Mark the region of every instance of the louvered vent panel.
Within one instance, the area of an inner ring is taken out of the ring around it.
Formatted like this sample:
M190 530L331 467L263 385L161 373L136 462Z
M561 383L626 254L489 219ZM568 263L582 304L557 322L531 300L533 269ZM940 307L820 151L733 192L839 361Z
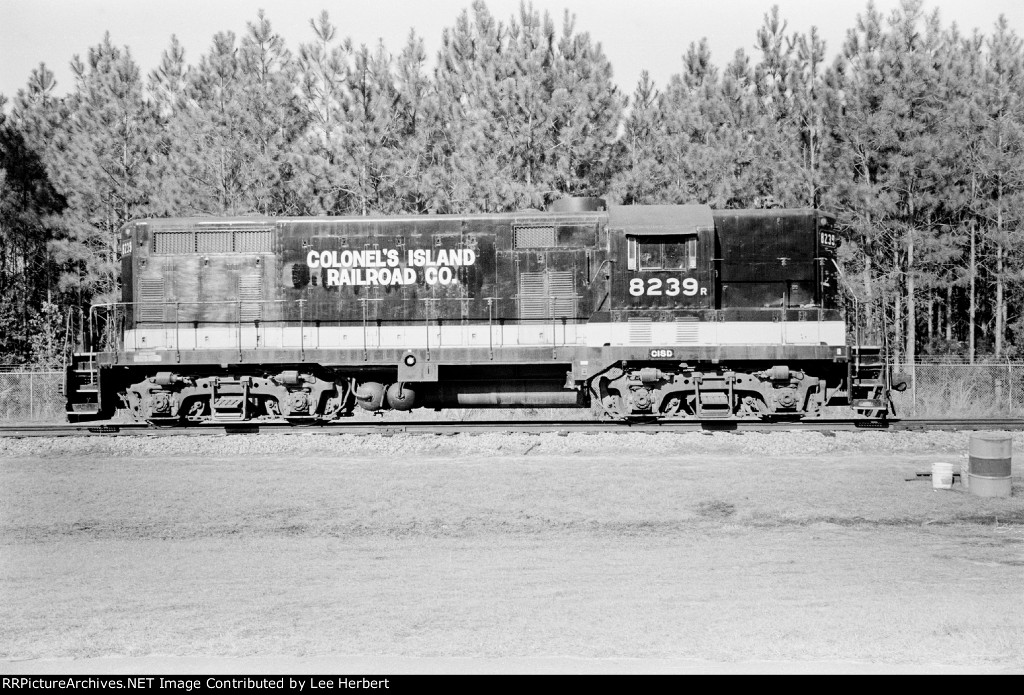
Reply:
M196 251L199 253L223 253L232 251L232 231L219 231L200 231L196 233Z
M576 298L572 271L549 271L547 293L551 302L555 318L574 318L576 314Z
M154 254L171 254L194 253L195 249L194 233L190 231L158 231L154 233Z
M262 316L262 276L257 272L246 272L239 277L238 296L241 302L240 311L240 319L244 322L260 320Z
M574 284L574 276L572 271L547 271L538 273L520 273L519 293L520 319L528 319L575 318L577 301Z
M546 273L520 273L519 296L520 319L545 319L548 315L548 299L546 291Z
M628 318L629 332L629 342L640 344L646 343L648 344L652 342L652 331L651 320L648 318Z
M537 248L554 247L556 243L555 227L551 226L518 226L514 228L514 248Z
M694 317L679 317L676 321L676 340L680 343L693 343L698 341L698 320Z
M235 231L235 251L253 253L269 253L273 251L273 232L270 230L262 230L244 231Z
M164 318L164 280L159 279L140 279L139 284L139 295L138 299L139 305L138 314L140 322L162 322Z

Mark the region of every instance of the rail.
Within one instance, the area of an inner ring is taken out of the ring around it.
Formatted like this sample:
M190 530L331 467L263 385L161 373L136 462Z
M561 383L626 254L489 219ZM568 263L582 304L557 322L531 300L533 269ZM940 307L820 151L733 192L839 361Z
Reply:
M265 434L300 431L304 433L328 435L415 435L503 433L619 433L642 432L650 434L667 434L691 432L792 432L796 430L827 433L837 432L974 431L990 430L1009 431L1024 430L1024 419L909 419L878 422L849 419L837 419L790 422L673 420L656 422L617 422L586 420L490 420L468 421L420 420L391 420L375 418L299 426L283 422L208 423L174 427L155 427L144 423L100 422L87 424L22 424L0 425L0 437L135 436L179 436L239 434Z

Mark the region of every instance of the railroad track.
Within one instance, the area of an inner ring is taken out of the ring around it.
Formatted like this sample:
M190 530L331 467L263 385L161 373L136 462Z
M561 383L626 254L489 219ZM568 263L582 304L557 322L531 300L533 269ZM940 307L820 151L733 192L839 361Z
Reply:
M448 435L493 432L524 433L618 433L633 432L656 433L701 431L705 432L854 431L908 431L1013 430L1024 429L1024 419L914 419L891 419L882 423L864 420L828 419L801 422L701 421L627 422L556 420L492 421L414 421L360 420L320 425L293 425L282 422L234 423L210 423L184 427L157 427L139 423L94 422L87 425L62 423L7 425L0 426L0 437L143 436L198 436L283 433L334 435L377 435L426 434Z

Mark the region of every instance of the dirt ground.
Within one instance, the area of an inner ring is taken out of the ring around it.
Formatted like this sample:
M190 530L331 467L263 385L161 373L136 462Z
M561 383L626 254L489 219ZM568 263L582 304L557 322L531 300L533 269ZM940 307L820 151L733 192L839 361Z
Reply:
M1011 499L981 499L960 488L936 492L922 473L938 460L958 464L967 457L969 433L766 433L342 437L312 434L157 438L0 439L0 672L377 672L694 673L707 672L1024 672L1024 481L1016 477Z

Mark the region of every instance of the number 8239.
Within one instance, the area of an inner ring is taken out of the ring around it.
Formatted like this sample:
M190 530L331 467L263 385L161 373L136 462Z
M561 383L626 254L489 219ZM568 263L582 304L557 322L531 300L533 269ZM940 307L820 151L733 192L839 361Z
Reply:
M675 278L669 278L665 280L658 278L631 278L629 284L629 293L633 296L667 296L671 297L680 295L690 297L700 294L706 296L706 288L700 288L698 281L694 278L686 278L682 280Z

